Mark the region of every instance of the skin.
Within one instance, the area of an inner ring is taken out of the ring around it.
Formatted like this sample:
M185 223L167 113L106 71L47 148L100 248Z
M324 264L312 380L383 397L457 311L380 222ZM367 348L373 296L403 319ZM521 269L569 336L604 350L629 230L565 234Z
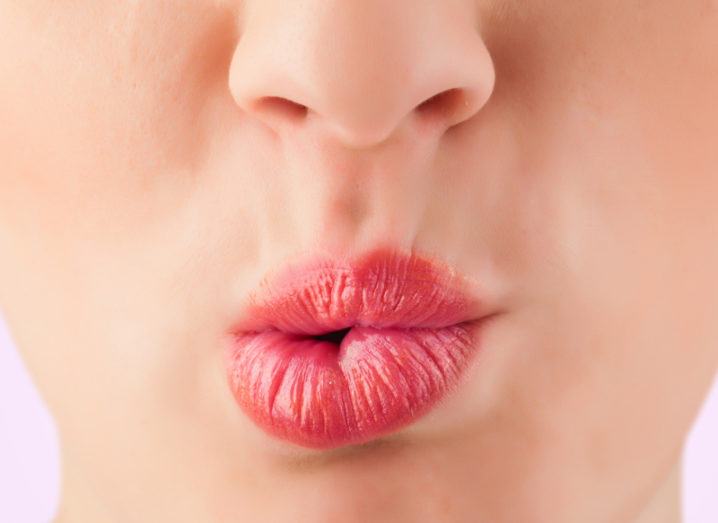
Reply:
M718 241L718 147L718 2L705 0L651 2L507 0L301 0L164 0L115 2L111 0L0 0L0 303L12 334L60 428L64 480L58 522L198 521L405 522L679 522L679 469L683 444L718 366ZM418 422L369 445L313 453L272 440L247 420L229 394L222 365L222 343L246 296L269 270L317 252L357 253L387 244L450 263L479 283L497 317L485 330L480 360L454 395ZM458 97L437 98L416 112L420 103L451 88Z

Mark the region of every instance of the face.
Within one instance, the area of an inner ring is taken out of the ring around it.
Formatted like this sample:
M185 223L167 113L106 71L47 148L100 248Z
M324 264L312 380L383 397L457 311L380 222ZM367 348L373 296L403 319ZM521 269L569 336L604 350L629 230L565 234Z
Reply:
M584 2L433 0L334 2L159 0L149 2L0 0L0 253L0 304L15 340L59 426L68 494L82 481L93 485L95 499L111 514L162 521L415 521L628 521L674 462L718 364L718 241L717 172L718 10L714 1ZM380 244L442 261L481 284L485 302L498 314L482 333L482 352L453 395L416 422L367 444L321 452L284 443L259 430L238 408L226 384L221 347L246 298L269 272L313 253L366 253Z

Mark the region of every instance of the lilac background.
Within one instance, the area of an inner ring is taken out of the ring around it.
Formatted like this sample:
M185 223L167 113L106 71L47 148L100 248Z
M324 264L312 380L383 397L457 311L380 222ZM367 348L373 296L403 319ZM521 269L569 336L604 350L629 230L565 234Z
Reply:
M9 337L6 326L0 314L0 522L33 523L45 523L52 520L59 497L59 461L57 435L52 419L34 387ZM684 457L684 472L683 505L684 523L718 523L718 379L715 384L689 437Z

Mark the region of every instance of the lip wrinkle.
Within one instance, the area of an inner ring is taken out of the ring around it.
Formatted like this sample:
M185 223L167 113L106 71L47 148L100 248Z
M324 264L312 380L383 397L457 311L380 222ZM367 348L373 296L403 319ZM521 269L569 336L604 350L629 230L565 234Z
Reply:
M269 393L268 391L269 399L268 411L270 419L270 422L274 423L274 404L276 400L277 393L283 381L286 374L289 363L287 360L284 360L281 365L282 366L281 371L274 373L272 384Z
M433 355L429 354L423 346L421 346L422 350L427 353L432 362L430 365L434 368L429 370L427 367L428 363L422 362L413 352L408 355L412 360L414 365L419 366L424 372L420 373L420 377L424 382L425 388L424 386L425 395L428 396L431 390L435 390L441 386L437 377L437 373L441 378L442 383L445 379L442 371Z
M379 250L355 259L340 258L301 262L262 281L261 287L249 295L243 315L228 331L243 334L232 340L230 357L226 364L233 395L245 413L268 434L301 446L323 450L351 444L361 444L399 429L427 412L458 386L461 375L479 349L479 320L487 316L488 307L471 292L469 282L450 267L419 258Z

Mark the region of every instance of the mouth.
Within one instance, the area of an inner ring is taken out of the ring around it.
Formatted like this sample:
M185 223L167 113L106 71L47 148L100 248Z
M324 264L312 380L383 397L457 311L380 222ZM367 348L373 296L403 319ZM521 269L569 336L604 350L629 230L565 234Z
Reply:
M480 327L487 315L483 305L470 290L474 285L449 267L412 254L408 255L382 248L352 262L323 259L290 266L271 279L265 279L257 292L251 294L240 321L233 326L225 360L229 387L240 409L268 435L303 447L326 450L347 445L364 443L403 428L427 413L457 388L460 378L479 349Z

